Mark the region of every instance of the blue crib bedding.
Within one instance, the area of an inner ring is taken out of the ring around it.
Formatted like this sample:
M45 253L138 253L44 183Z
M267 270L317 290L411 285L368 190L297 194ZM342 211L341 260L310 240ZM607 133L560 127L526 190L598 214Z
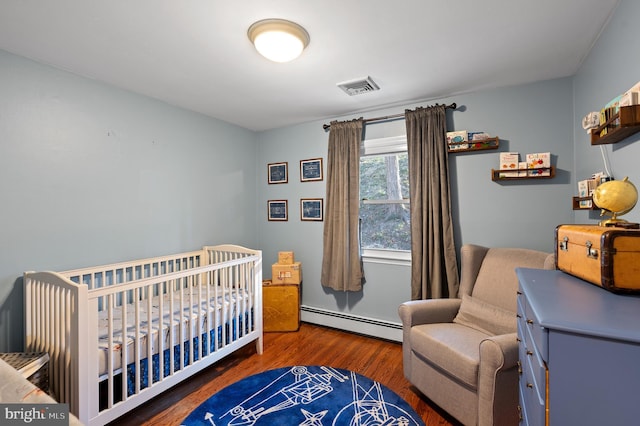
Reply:
M238 331L242 331L242 335L246 334L250 332L250 328L253 323L253 313L250 318L248 313L243 318L242 316L233 318L231 326L228 322L224 326L218 326L217 333L217 338L218 346L224 346L238 339ZM216 338L214 329L207 334L202 334L201 338L197 335L193 340L193 362L198 361L199 359L216 350ZM173 349L173 365L174 371L179 371L183 366L185 367L190 364L190 354L192 345L188 342L183 342L184 354L184 358L181 363L180 345L175 345ZM139 377L140 385L140 389L148 388L148 363L148 357L140 361L140 372ZM135 390L135 374L136 370L135 363L130 363L127 367L128 395L131 396ZM154 383L160 380L160 355L156 353L152 357L152 382ZM168 377L171 371L170 352L169 348L163 351L163 377Z
M183 356L181 360L180 344L173 346L173 368L175 372L199 360L216 351L216 349L231 343L255 329L254 314L252 310L243 315L233 318L231 322L218 326L217 330L211 330L207 333L195 337L190 341L183 342ZM136 363L129 363L126 368L127 396L130 397L136 393ZM149 358L140 359L140 371L137 377L141 391L149 386ZM160 381L161 368L160 361L160 354L156 353L151 356L152 373L151 378L153 384ZM115 383L113 388L114 394L114 402L122 401L122 371L120 370L114 377ZM170 349L166 348L162 354L162 374L164 378L171 375ZM99 410L101 411L107 408L107 398L108 392L107 381L103 380L100 385ZM190 360L190 354L193 346L193 361Z
M135 352L139 351L141 360L147 360L149 353L149 338L151 342L151 355L159 360L159 354L162 348L165 370L169 371L169 351L173 344L175 370L189 361L188 351L181 364L180 359L180 342L183 342L186 352L192 346L189 342L193 340L193 346L200 348L200 339L205 343L201 351L194 351L194 358L206 353L205 348L209 345L209 352L215 350L216 332L218 344L228 344L230 339L234 341L241 325L247 333L249 325L254 323L248 319L252 309L248 295L240 289L231 293L211 292L211 299L199 301L202 290L194 287L189 293L185 292L162 296L162 305L158 295L152 299L150 314L146 300L139 302L138 315L140 326L135 330L136 313L133 305L127 305L126 314L126 332L123 333L123 311L121 307L117 307L112 310L110 320L107 309L99 312L99 345L98 349L99 373L101 380L106 379L111 361L113 372L119 372L124 363L129 371L135 363ZM112 343L111 350L109 343L109 322L112 328L111 337ZM173 296L173 311L170 301ZM160 316L160 305L163 311Z

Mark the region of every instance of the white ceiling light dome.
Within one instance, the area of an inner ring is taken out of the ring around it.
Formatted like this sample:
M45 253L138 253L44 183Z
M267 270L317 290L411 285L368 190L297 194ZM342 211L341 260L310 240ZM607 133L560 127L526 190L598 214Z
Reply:
M308 32L301 26L291 21L280 19L266 19L254 23L249 27L247 35L259 53L268 59L277 62L288 62L298 57L310 42L310 38Z

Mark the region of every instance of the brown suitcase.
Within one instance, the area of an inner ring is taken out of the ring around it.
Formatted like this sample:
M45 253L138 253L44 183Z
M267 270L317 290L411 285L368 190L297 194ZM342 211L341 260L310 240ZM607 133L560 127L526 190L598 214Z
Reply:
M300 284L276 284L269 280L263 281L263 327L265 332L279 332L298 331L300 327Z
M640 293L640 230L592 225L558 225L555 231L555 252L556 268L615 293Z

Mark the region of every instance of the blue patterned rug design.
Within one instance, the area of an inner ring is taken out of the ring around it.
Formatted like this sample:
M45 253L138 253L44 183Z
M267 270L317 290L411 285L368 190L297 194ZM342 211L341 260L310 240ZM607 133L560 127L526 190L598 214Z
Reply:
M290 426L424 426L424 423L410 406L394 392L377 382L351 371L322 366L295 366L271 370L248 377L225 388L211 397L197 408L181 423L185 426L205 425L210 426Z

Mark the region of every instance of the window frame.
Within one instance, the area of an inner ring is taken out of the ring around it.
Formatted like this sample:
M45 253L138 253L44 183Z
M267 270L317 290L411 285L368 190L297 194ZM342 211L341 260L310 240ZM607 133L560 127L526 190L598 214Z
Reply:
M404 153L408 151L406 134L397 136L363 140L361 144L361 150L360 157L384 155L390 154ZM363 261L369 263L379 263L406 266L411 265L411 251L388 249L366 249L362 248L361 253ZM410 198L396 201L382 200L360 200L364 204L410 204Z

